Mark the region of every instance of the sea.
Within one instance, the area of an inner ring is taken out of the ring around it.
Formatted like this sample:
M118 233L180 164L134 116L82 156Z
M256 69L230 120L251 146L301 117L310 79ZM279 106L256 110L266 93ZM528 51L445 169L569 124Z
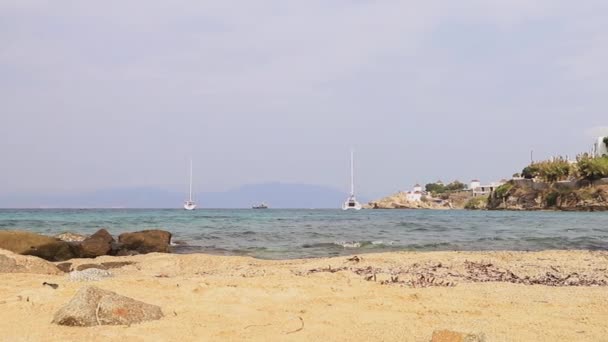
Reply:
M0 209L0 230L25 230L48 235L66 232L90 234L103 227L113 234L150 229L162 229L172 232L174 253L203 253L227 255L244 255L265 259L280 259L326 257L374 252L407 251L474 251L497 250L533 251L553 249L608 250L608 212L516 212L504 211L426 210L363 210L359 211L274 209L261 210L243 209L205 209L190 211L175 209Z

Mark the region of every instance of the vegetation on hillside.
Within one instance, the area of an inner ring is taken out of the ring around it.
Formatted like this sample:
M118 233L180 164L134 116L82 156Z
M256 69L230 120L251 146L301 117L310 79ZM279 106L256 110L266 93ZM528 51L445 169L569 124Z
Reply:
M562 157L557 157L550 160L533 163L526 167L522 171L522 176L528 179L537 178L549 182L554 182L562 180L566 180L575 173L575 166Z
M589 180L591 181L603 178L608 177L608 156L598 157L594 158L589 156L585 154L578 157L577 162L578 176L583 179Z
M441 184L437 183L430 183L425 185L425 190L435 195L454 192L459 191L466 189L466 185L456 179L455 181L446 185Z
M487 209L494 210L544 210L548 209L557 210L596 211L603 211L608 210L608 186L604 185L575 187L561 186L556 183L543 187L526 186L522 184L518 184L514 181L513 180L495 190L488 199L487 204Z
M513 183L509 182L501 185L497 188L496 189L494 193L498 198L502 198L506 197L507 193L512 189L513 185Z
M586 154L582 154L577 157L576 162L570 162L566 159L562 157L554 158L550 160L532 163L524 168L521 173L522 177L529 179L539 179L543 181L551 183L566 180L578 180L583 179L592 181L603 178L608 177L608 156L598 157L593 157Z

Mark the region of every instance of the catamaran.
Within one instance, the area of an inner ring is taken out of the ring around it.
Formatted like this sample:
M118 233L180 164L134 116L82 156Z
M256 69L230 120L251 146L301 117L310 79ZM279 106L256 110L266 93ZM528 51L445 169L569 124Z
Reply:
M354 188L354 154L352 150L351 151L351 190L350 195L347 199L343 204L342 206L342 210L361 210L362 208L361 204L356 200Z
M185 201L184 205L184 209L187 210L194 210L197 206L192 197L192 158L190 161L190 174L189 193L189 199Z

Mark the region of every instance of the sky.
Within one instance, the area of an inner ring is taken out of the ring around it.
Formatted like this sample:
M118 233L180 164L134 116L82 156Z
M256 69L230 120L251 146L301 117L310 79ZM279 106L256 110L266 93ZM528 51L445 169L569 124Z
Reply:
M537 159L589 151L596 135L608 133L606 82L608 78L608 2L603 0L571 1L552 0L370 1L363 0L251 1L56 1L0 0L0 193L72 193L120 187L155 187L170 190L185 190L189 158L193 157L195 191L223 191L247 184L274 182L315 184L348 190L349 149L355 149L357 191L372 197L410 188L416 182L481 179L488 182L511 176L529 162L531 149Z

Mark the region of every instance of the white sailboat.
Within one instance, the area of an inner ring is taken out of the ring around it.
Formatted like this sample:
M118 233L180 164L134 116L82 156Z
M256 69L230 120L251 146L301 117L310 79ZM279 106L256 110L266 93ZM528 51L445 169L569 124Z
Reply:
M362 208L361 204L356 200L354 189L354 154L352 150L351 151L351 190L350 195L347 199L343 204L342 206L342 210L361 210Z
M194 210L197 206L192 197L192 158L190 161L190 174L189 193L189 199L185 201L184 205L184 209L187 210Z

